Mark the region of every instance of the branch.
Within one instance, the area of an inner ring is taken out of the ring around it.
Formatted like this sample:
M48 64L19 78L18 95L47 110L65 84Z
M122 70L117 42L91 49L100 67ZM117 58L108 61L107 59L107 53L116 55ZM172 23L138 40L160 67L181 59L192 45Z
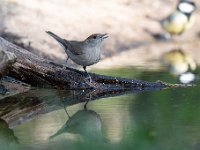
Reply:
M138 80L134 80L122 78L106 76L90 73L93 81L95 81L95 85L88 84L86 79L87 75L83 72L75 69L69 68L64 68L60 65L40 57L26 50L19 47L8 42L2 38L0 38L0 49L6 52L13 53L17 58L16 60L9 69L8 75L15 78L15 79L8 77L1 79L0 84L0 91L4 91L4 88L8 89L9 93L5 94L0 94L0 117L8 122L10 126L15 126L35 117L39 114L47 113L62 108L61 106L68 106L82 102L85 102L89 100L95 100L100 98L120 95L128 93L133 93L140 92L148 90L157 90L163 89L169 87L178 87L179 85L168 84L160 81L156 82L149 82ZM30 85L40 87L35 89L31 88L30 89ZM43 88L45 84L46 88Z
M50 61L36 55L28 51L10 43L2 38L0 38L0 49L10 52L15 54L17 58L16 62L13 64L11 69L8 75L33 86L39 86L44 87L44 85L49 86L49 85L55 88L60 89L84 89L93 88L103 90L109 89L110 90L124 90L136 88L147 88L158 87L162 88L166 86L160 82L156 82L152 83L138 80L133 80L121 78L106 76L90 73L91 78L94 82L94 85L90 85L87 80L87 75L85 72L70 68L63 68L63 66Z

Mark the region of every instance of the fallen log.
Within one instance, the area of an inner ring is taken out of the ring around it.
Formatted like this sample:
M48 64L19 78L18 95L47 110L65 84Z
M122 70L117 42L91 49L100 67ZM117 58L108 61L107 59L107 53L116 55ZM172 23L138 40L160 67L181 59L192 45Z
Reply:
M41 86L39 87L50 86L59 89L85 89L92 88L104 90L109 89L109 90L124 89L142 88L155 87L161 87L161 88L165 87L165 84L158 82L148 82L137 80L133 80L115 77L106 76L90 73L90 75L94 83L91 85L86 78L87 78L87 74L85 72L74 69L67 67L65 68L61 65L55 63L51 61L38 56L7 41L0 37L0 49L9 52L14 53L17 58L15 63L14 63L9 71L8 75L33 86Z
M8 77L4 78L0 81L1 86L3 92L4 88L8 89L9 93L0 95L0 117L8 122L11 127L15 126L35 117L35 116L53 111L62 108L61 106L68 106L82 102L86 102L89 100L95 100L100 98L120 95L128 93L135 93L144 91L149 90L160 90L169 87L176 87L181 85L168 84L160 81L156 82L149 82L138 80L134 80L116 77L107 76L90 73L90 75L95 84L92 85L88 83L87 78L86 80L87 75L82 71L70 68L63 68L63 66L50 61L36 55L7 41L0 37L0 49L6 52L13 53L16 58L15 63L14 61L6 75L13 77L13 78ZM15 82L14 78L20 81Z

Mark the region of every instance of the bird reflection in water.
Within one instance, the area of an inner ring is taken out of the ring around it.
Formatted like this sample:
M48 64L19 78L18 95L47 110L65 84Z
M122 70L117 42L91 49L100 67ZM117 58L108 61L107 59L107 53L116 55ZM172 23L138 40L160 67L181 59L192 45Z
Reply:
M86 92L76 93L74 90L73 95L73 101L80 98L82 102L86 102L84 106L84 109L82 110L77 111L74 115L70 116L70 114L68 113L66 105L64 104L65 98L65 96L60 90L59 95L60 99L63 105L65 111L68 117L68 119L66 122L56 133L49 137L49 139L53 139L62 134L67 133L73 134L80 135L83 140L89 140L102 141L106 141L103 135L102 134L102 122L99 114L92 110L89 110L87 107L88 102L90 101L92 97L90 93L94 91ZM78 96L82 95L81 98Z
M102 133L102 122L99 114L92 110L84 109L77 112L72 116L70 116L66 123L53 135L48 138L51 139L55 138L60 135L66 133L76 134L80 135L83 139L83 140L102 141L106 141L106 140Z
M162 60L162 62L169 72L174 75L177 76L180 83L187 84L193 82L196 78L195 74L193 73L196 69L196 64L192 57L187 53L180 49L174 49L176 50L172 50L164 54L161 60Z

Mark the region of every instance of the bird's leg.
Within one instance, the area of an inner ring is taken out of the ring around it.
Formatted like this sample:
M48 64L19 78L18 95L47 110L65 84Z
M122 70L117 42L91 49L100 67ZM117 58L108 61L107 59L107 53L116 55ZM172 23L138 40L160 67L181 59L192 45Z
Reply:
M67 68L67 63L69 59L69 56L68 56L65 64L63 64L63 68L67 69L68 67Z
M70 116L68 112L67 111L66 107L64 106L63 105L65 113L67 114L68 118L70 118Z
M92 83L92 79L90 75L88 73L86 69L86 66L83 66L83 68L89 79L90 83Z
M69 57L68 55L66 62L66 64L67 64Z
M69 119L70 117L69 113L68 113L63 101L63 97L60 97L60 101L63 106L64 110L68 117Z
M89 101L88 99L84 105L84 110L87 110L87 105Z
M87 105L91 99L92 98L91 94L89 94L89 98L87 98L87 100L85 104L84 105L84 109L87 110Z
M67 63L69 59L69 56L68 55L66 62L65 67L67 70Z

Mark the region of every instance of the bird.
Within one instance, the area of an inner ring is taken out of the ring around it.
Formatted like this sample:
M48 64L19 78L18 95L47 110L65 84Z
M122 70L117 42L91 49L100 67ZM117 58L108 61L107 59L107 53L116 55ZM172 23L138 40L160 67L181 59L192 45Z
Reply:
M102 121L100 115L95 112L96 111L85 109L81 110L80 110L70 117L69 118L66 122L56 133L49 137L49 139L52 139L62 134L67 133L76 134L81 135L82 138L86 140L87 139L93 140L97 142L97 140L103 141L107 141L106 140L102 133Z
M166 32L170 34L170 36L176 35L180 35L185 31L192 27L192 26L194 22L195 18L193 14L193 13L196 9L196 6L194 2L190 0L180 0L177 5L175 11L174 11L169 15L165 18L161 20L160 19L160 23L163 28Z
M101 50L101 46L104 39L108 38L108 34L107 33L103 34L97 33L91 35L84 40L82 41L73 41L64 39L58 36L50 31L46 31L47 35L48 34L56 40L62 47L65 51L68 56L66 62L66 64L69 58L74 62L79 65L81 65L88 76L90 80L91 83L92 81L92 80L86 69L87 66L90 66L99 62L101 54L100 52Z
M174 49L176 50L172 50L166 53L162 56L162 63L168 68L171 73L177 75L190 71L194 71L196 68L196 63L191 56L182 50L180 49Z
M168 52L163 55L161 60L163 64L167 69L170 73L176 76L178 76L179 81L182 83L188 83L193 81L194 79L195 81L195 75L193 73L197 67L196 63L192 57L187 53L180 49L176 49Z

